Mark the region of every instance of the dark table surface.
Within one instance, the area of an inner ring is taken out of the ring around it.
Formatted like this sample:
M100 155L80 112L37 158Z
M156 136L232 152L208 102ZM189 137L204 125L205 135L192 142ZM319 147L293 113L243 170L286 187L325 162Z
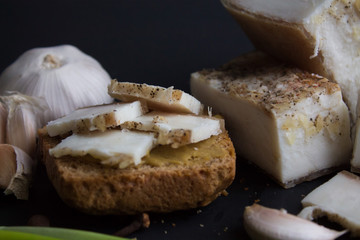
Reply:
M98 1L94 0L32 1L0 0L0 71L2 71L22 53L30 48L70 44L74 45L99 61L112 77L118 80L152 84L168 87L172 86L189 92L189 73L205 68L216 67L237 56L254 49L240 28L217 0L178 1L110 0ZM208 206L202 208L165 214L150 214L151 227L136 232L128 236L143 239L247 239L242 223L243 208L257 201L264 206L287 209L290 213L297 214L301 209L300 199L333 175L323 177L311 182L307 182L286 190L281 188L255 168L238 158L236 179L228 189L229 195L220 197ZM35 214L43 214L49 218L52 226L91 230L111 234L125 226L134 217L126 216L89 216L73 210L62 203L47 178L44 168L40 164L29 201L16 200L13 196L0 195L0 225L25 225L30 217Z

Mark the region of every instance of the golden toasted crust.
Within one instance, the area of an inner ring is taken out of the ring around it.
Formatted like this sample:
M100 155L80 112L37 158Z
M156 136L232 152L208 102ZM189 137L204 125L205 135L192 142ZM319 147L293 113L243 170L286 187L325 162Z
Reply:
M196 144L192 144L194 154L190 154L183 163L177 161L169 161L165 164L143 164L125 169L110 168L91 161L91 157L81 159L72 157L54 158L49 155L48 150L59 142L61 138L50 138L43 129L39 131L39 145L49 178L63 201L69 205L90 214L135 214L145 212L168 212L178 210L194 208L207 205L219 196L232 182L235 176L235 151L232 143L226 132ZM198 153L206 153L208 148L215 148L222 152L222 157L217 156L216 151L211 151L211 156L205 155L201 160ZM177 156L181 157L183 149L181 146L169 155L173 160ZM149 158L153 158L167 149L158 149L151 152Z

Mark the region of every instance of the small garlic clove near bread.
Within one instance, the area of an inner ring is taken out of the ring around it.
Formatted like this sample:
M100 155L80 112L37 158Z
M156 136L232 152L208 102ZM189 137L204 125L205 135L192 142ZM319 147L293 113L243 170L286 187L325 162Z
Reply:
M50 155L48 150L60 143L61 137L50 137L47 133L45 127L39 131L39 148L43 155L43 161L46 167L49 178L62 200L70 206L90 214L134 214L146 212L168 212L205 206L218 197L232 182L235 176L235 153L233 145L227 133L222 133L200 142L179 147L175 149L168 145L155 147L148 155L144 157L139 165L132 165L123 169L116 168L101 164L91 156L75 157L69 155L57 158Z
M0 187L5 189L4 193L7 195L10 194L14 194L17 199L27 200L29 195L29 189L31 184L35 166L36 166L36 161L29 156L26 152L19 148L15 146L8 144L0 144Z
M328 81L326 78L294 68L288 67L278 62L261 52L251 52L240 57L217 69L207 69L191 74L191 88L192 94L206 105L212 106L214 112L222 115L225 119L227 128L234 143L238 155L252 162L277 181L283 187L288 188L306 180L310 180L330 172L337 168L348 165L351 153L352 145L350 137L350 121L348 109L343 101L339 85Z
M308 194L301 202L304 208L298 215L303 218L311 220L325 216L331 221L339 224L350 231L352 237L360 237L360 211L359 207L360 203L360 178L356 175L344 170L337 174L328 181L318 187Z
M272 0L222 0L223 5L235 18L257 49L261 50L285 62L291 63L302 69L322 75L339 84L343 92L343 97L351 112L351 119L355 123L357 117L358 93L360 89L360 4L358 0L341 1L335 0L298 1Z
M146 84L142 84L127 82L119 82L116 80L112 80L110 85L108 87L108 94L112 97L116 99L121 101L128 102L139 100L145 101L150 109L154 110L167 111L181 113L192 113L197 115L202 114L203 108L202 104L195 98L187 93L181 90L175 89L172 87L166 88L159 86L150 85Z

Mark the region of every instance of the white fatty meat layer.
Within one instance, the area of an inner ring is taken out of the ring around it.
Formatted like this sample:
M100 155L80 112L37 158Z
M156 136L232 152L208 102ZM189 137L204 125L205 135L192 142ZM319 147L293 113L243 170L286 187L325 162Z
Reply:
M250 99L231 96L217 87L222 84L209 84L218 80L205 81L199 73L193 73L191 81L192 93L203 103L213 107L213 111L224 116L228 130L236 148L238 154L253 162L280 182L288 185L292 182L306 177L322 170L347 164L349 160L351 150L350 127L350 121L347 107L342 100L340 91L327 95L319 94L312 97L300 99L296 103L290 103L286 106L282 105L278 107L274 104L272 110L267 109Z
M189 94L177 89L173 87L166 88L158 86L151 85L126 82L117 82L116 80L112 80L108 88L109 95L121 101L131 101L139 99L146 102L149 108L149 109L156 110L173 112L182 113L193 113L197 115L201 114L203 108L201 103L195 98Z
M60 143L49 151L51 155L58 158L67 155L77 157L81 157L88 154L97 159L99 159L102 164L118 166L120 168L124 168L132 164L136 165L141 162L141 158L147 155L154 146L155 138L152 133L136 132L125 130L120 130L115 129L102 132L94 132L87 134L74 134L66 138Z
M61 118L49 122L46 127L48 133L51 137L67 133L71 131L77 132L78 124L87 121L87 130L90 131L98 130L100 128L113 127L118 126L126 121L131 120L145 113L142 105L140 101L136 101L131 103L119 103L107 105L100 105L86 108L78 109L67 115ZM111 113L111 117L115 125L113 126L102 126L106 123L95 121L99 117L109 117Z
M209 138L214 135L218 135L222 132L221 128L220 119L211 118L209 117L181 114L161 112L150 112L150 113L140 116L131 121L125 123L121 125L123 128L134 129L144 131L152 131L158 133L157 139L158 143L163 145L170 144L175 146L198 142Z

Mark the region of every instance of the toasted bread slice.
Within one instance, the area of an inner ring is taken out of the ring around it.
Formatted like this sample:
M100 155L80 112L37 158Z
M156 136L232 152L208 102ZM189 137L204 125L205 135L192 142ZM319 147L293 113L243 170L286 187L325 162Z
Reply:
M47 172L49 178L62 200L70 206L90 214L134 214L146 212L169 212L177 210L194 208L207 205L219 196L232 182L235 176L235 153L233 145L227 133L223 133L200 142L183 146L175 149L170 146L159 146L152 150L148 156L144 157L141 164L123 169L114 168L102 165L89 156L79 158L67 156L59 158L54 158L49 155L49 150L61 141L61 137L49 137L44 128L39 131L39 146Z
M292 187L301 182L314 179L349 163L352 145L350 137L350 122L348 109L343 101L340 88L336 83L330 82L325 78L296 68L290 67L278 62L261 52L250 52L217 69L208 69L191 74L191 86L192 94L205 104L213 107L213 111L224 116L228 130L239 155L254 163L270 175L285 188Z

